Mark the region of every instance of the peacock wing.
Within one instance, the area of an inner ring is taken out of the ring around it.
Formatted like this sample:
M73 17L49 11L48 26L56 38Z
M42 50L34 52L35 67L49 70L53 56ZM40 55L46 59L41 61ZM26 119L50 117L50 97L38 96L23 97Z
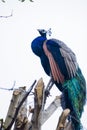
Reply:
M56 62L57 56L58 51L57 53L58 49L58 44L57 44L52 41L48 40L49 41L45 41L43 45L43 49L45 54L47 57L49 61L51 71L51 75L53 78L55 82L56 80L59 84L59 82L62 83L64 82L64 78L63 74L62 74L58 64L58 59Z
M65 43L59 40L55 39L50 39L59 45L59 49L61 54L64 59L64 60L67 70L69 77L71 77L75 76L77 68L78 68L78 65L75 54L73 52Z

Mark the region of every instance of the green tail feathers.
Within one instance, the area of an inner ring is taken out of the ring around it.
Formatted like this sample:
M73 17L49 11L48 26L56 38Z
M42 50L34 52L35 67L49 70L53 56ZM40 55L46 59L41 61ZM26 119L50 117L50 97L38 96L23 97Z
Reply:
M84 104L85 106L86 96L86 83L84 78L80 70L78 70L76 76L73 78L65 82L63 86L65 90L63 90L67 92L68 100L68 105L71 111L71 117L72 123L74 127L75 130L80 130L81 128L80 118L81 118L83 110Z

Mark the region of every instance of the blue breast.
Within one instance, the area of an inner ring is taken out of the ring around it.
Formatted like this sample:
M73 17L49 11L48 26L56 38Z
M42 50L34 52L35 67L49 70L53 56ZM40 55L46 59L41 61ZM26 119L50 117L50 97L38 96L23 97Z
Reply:
M36 55L40 57L43 52L43 43L46 39L46 37L45 37L40 36L36 38L32 41L31 46L32 50Z

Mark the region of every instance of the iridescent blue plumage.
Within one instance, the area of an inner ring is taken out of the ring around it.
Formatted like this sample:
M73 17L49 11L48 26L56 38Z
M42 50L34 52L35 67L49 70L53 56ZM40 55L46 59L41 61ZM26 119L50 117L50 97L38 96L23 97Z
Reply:
M62 104L63 109L68 108L72 111L71 112L70 114L72 122L75 130L80 130L80 125L81 127L80 119L82 114L84 103L85 105L86 93L86 83L83 75L78 65L75 54L73 52L70 48L68 48L66 44L65 45L62 41L55 39L51 39L47 40L46 35L47 31L43 30L37 30L39 31L41 36L38 37L33 40L31 46L32 49L35 54L40 57L41 63L47 75L51 76L53 78L54 82L59 90L61 91L63 96L62 95L62 100L64 100L64 104Z

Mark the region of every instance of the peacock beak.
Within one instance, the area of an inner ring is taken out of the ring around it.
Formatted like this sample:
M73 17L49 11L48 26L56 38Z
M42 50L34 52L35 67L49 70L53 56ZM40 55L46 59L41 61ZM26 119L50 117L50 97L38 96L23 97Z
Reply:
M41 32L43 30L41 29L37 29L38 32Z

